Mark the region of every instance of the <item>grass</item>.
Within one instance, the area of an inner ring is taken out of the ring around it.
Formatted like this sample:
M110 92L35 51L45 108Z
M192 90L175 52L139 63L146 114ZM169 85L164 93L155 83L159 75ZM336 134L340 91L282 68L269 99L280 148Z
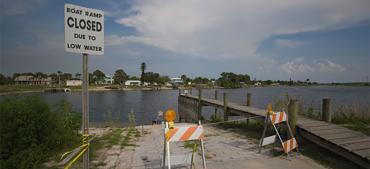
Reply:
M193 149L195 144L198 144L196 143L200 141L196 141L190 140L192 141L185 141L183 147L189 149Z
M129 146L135 146L135 144L131 144L130 142L132 138L132 135L137 136L138 130L135 128L131 127L130 126L126 135L123 139L123 140L120 145L121 145L121 149L122 149Z
M41 91L48 86L44 85L28 85L30 86L22 85L0 85L0 93L7 93L16 92L33 91Z
M92 140L90 144L90 155L92 159L96 159L97 157L97 151L102 149L105 148L109 148L113 146L113 145L117 145L119 143L121 135L122 132L126 130L127 129L116 128L118 129L111 129L113 130L105 134L100 137L97 137Z

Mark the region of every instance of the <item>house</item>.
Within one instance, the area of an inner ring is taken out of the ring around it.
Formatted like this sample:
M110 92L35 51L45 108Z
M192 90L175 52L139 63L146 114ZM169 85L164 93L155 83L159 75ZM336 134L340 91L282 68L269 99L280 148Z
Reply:
M103 85L112 84L113 84L113 80L114 81L112 76L108 75L107 75L103 78L105 79L102 79L98 80L96 76L93 76L94 79L96 79L95 84Z
M17 76L14 80L15 84L22 85L50 85L52 80L51 81L51 77L43 78L39 77L35 77L31 75L19 75L21 76Z
M125 85L128 86L140 86L141 82L140 80L127 80L126 82L125 80Z
M69 79L71 80L66 80L66 86L81 86L82 84L82 80L78 79Z
M182 84L183 82L184 81L180 78L176 77L175 78L171 78L171 83L174 84Z
M262 86L262 83L261 82L258 82L254 83L254 86Z
M106 75L104 79L104 84L113 84L114 79L113 78L112 76L108 75Z

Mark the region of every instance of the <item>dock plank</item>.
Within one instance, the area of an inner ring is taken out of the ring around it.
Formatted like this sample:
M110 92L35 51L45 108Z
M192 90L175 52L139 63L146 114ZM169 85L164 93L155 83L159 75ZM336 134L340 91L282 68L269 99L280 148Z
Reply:
M368 158L370 157L370 149L365 149L361 150L358 150L353 152L363 157Z
M366 149L370 149L370 141L366 141L364 142L355 143L347 144L346 144L342 146L352 151L354 151Z

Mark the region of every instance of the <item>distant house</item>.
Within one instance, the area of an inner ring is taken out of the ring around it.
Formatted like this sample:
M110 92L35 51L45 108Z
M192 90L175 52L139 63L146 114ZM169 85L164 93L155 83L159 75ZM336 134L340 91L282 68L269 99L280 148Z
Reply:
M104 85L109 84L113 84L113 80L114 81L112 76L108 75L107 74L104 78L104 79L101 80L97 80L96 79L95 84L100 84ZM93 78L97 79L97 78L95 75Z
M258 82L254 83L254 86L262 86L262 83L261 82Z
M113 84L114 79L113 78L112 76L108 75L106 75L104 79L104 84Z
M66 86L81 86L82 84L82 80L78 79L69 79L71 80L66 80Z
M51 77L43 78L41 78L35 77L31 75L19 75L21 76L17 76L14 80L15 84L22 85L50 85L52 80L51 81Z
M128 86L140 86L141 81L139 80L127 80L126 82L125 80L125 85Z
M171 78L171 83L174 84L183 84L183 80L181 78L175 77L176 78Z

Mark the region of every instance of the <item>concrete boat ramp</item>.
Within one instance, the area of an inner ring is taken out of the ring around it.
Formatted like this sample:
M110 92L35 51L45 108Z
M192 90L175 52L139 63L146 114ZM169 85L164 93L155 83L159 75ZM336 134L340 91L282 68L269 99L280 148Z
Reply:
M285 155L273 156L272 153L271 148L263 148L262 153L258 153L258 141L248 138L237 133L211 126L204 125L205 135L205 149L207 168L210 169L291 169L323 169L325 168L311 159L302 155L293 154L289 157ZM118 151L111 150L106 153L106 165L97 167L100 168L149 169L161 169L164 143L163 130L163 125L149 125L143 127L144 134L134 140L133 141L136 146L132 147L127 147L122 150ZM181 155L193 152L191 147L184 147L185 143L183 142L171 143L171 155ZM202 168L202 163L200 154L195 155L195 168L198 169ZM190 169L190 162L189 164L174 166L171 168L178 169ZM137 126L138 131L142 132L142 126Z

